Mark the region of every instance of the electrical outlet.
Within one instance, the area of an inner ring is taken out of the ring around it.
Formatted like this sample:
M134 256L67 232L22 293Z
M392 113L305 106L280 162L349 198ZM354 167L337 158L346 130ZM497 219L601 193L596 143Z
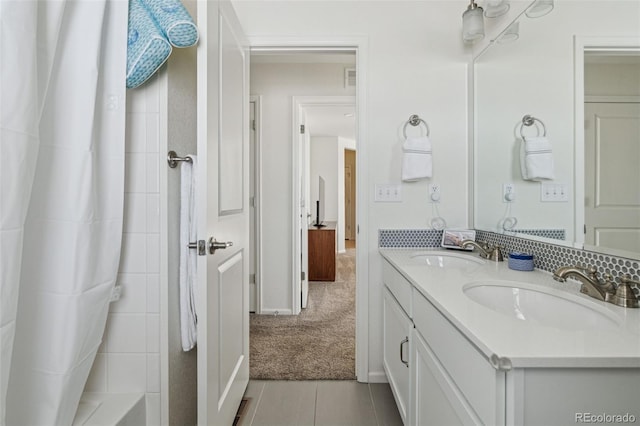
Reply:
M505 203L510 203L515 201L515 196L516 196L514 184L510 183L504 183L502 189L502 201Z
M400 184L375 184L375 194L374 198L375 202L402 202L402 188Z
M429 202L434 203L439 203L441 196L441 188L439 184L436 184L432 183L428 185L429 201Z
M569 202L568 185L563 183L541 183L541 202Z

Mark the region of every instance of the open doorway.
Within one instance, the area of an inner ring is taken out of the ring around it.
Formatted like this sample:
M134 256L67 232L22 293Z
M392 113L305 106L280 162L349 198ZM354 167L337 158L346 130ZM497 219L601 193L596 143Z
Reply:
M256 274L256 294L254 312L251 317L251 377L258 379L355 379L355 314L356 256L354 247L346 248L346 202L355 212L356 182L355 158L345 167L345 152L356 153L355 50L343 50L332 52L276 52L270 50L251 53L251 95L259 101L259 119L256 123L259 157L255 168L260 171L257 177L259 237L257 241L271 241L276 244L257 244L259 263ZM319 278L312 273L313 263L320 257L324 265L334 263L334 274ZM356 241L354 216L350 223L349 241ZM313 237L323 235L322 249L317 246ZM344 195L349 181L349 198ZM319 220L325 227L313 227Z

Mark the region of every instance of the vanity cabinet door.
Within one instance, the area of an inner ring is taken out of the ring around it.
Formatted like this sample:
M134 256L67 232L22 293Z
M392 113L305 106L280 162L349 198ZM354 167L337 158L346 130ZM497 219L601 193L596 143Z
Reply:
M383 365L399 411L404 424L409 424L407 417L409 412L410 372L409 358L411 353L411 343L410 339L413 323L386 287L384 287L383 308Z
M412 424L423 426L424 425L479 425L483 423L477 416L453 381L419 333L414 329L412 340L413 356L412 355L414 380L412 391Z

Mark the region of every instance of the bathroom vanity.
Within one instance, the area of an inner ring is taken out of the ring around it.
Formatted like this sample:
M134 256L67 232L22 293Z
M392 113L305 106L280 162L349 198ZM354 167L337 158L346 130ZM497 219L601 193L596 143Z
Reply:
M563 425L598 421L602 424L640 421L640 309L627 309L594 300L580 293L578 282L557 283L546 271L521 272L508 269L506 262L489 262L474 255L442 250L380 249L383 260L384 301L383 305L384 341L383 364L404 423L408 425L448 424L525 425Z

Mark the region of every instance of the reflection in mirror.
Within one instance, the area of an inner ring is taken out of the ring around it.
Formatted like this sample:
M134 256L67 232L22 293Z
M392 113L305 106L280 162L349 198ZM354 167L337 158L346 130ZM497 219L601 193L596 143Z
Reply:
M640 253L640 51L614 52L603 50L587 50L584 55L584 173L585 179L584 192L584 246L609 248L621 253Z
M620 1L573 2L556 0L554 10L544 18L530 19L523 14L517 19L520 36L514 43L494 44L474 60L474 223L476 229L510 234L578 247L584 247L640 259L640 120L636 110L619 112L621 105L640 100L640 75L638 71L640 42L640 2ZM552 179L526 179L521 163L523 139L541 137L542 125L525 126L521 135L522 120L528 114L545 124L553 162ZM574 44L580 39L608 41L598 51L574 56ZM611 100L610 112L592 111L594 100ZM612 218L618 227L623 215L628 221L622 228L596 222L599 217ZM594 128L585 130L575 124L590 115ZM621 132L626 145L610 141L611 137L619 138ZM617 47L612 39L625 41ZM507 186L512 192L507 198L505 193ZM623 60L620 45L625 45ZM582 80L585 86L575 87Z

